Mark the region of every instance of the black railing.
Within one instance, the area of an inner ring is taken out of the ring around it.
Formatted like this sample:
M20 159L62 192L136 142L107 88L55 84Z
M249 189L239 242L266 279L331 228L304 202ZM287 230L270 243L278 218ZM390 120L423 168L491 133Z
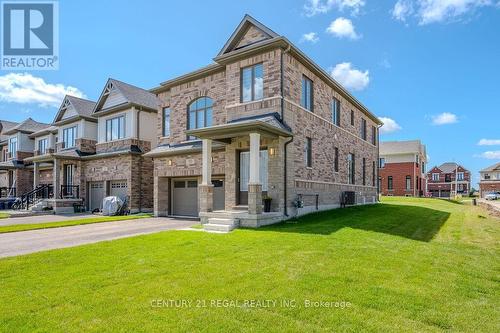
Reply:
M50 184L44 184L46 185L41 185L30 191L20 196L15 202L12 209L29 209L33 205L37 203L41 200L51 198L53 197L53 186Z
M79 189L79 185L61 185L60 192L60 198L63 199L79 199L80 197Z
M0 190L0 198L16 197L16 188L14 187L1 187Z

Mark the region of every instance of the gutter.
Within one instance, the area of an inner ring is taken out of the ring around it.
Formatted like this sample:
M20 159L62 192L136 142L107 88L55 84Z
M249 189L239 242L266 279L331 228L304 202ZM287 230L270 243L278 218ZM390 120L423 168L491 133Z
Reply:
M281 106L281 120L284 124L284 114L285 108L284 104L285 100L284 95L284 55L290 51L291 46L289 44L286 49L281 51L280 58L280 73L281 71L280 80ZM284 145L284 164L283 162L284 168L284 185L283 189L284 195L284 215L288 218L287 199L288 192L287 187L287 182L288 178L287 169L287 146L293 141L294 137L292 136L290 140L287 141Z

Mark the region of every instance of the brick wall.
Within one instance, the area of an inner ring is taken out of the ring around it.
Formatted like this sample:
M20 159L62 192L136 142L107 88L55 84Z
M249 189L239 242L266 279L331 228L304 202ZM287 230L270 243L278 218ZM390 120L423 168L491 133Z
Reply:
M416 177L419 176L419 189L425 190L425 188L421 187L423 182L420 176L419 169L414 162L403 162L401 163L386 163L384 167L379 169L379 175L381 178L381 195L390 195L401 196L419 194L416 190ZM411 180L411 188L407 191L406 184L406 176L410 176ZM393 189L391 190L388 189L388 177L392 175Z

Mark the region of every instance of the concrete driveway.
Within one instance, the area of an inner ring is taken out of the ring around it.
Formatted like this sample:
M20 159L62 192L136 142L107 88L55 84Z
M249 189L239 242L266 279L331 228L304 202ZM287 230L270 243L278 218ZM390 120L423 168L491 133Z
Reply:
M33 216L13 217L0 219L0 226L12 225L23 224L31 224L51 222L55 222L71 220L100 217L89 213L84 213L80 214L55 215L51 214L47 215L37 215Z
M188 228L197 222L193 220L164 218L145 218L142 219L100 223L48 229L35 230L0 234L0 257L7 257L37 252L51 249L71 247L79 245L135 236L169 230Z

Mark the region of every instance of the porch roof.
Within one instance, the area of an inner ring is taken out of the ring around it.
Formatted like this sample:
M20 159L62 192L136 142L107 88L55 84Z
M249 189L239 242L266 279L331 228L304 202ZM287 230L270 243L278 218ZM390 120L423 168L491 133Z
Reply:
M24 163L20 161L16 160L10 160L8 161L0 162L0 170L4 170L20 168L24 168Z
M204 128L193 129L186 131L186 135L191 135L203 139L211 139L224 142L228 139L252 133L259 133L263 136L272 137L282 136L287 137L293 136L290 128L279 119L279 115L275 113L256 116L241 118L233 120L228 123Z
M201 141L197 140L196 141L192 141L180 144L174 145L161 145L143 155L149 157L154 157L169 156L185 154L200 152L202 151L202 145ZM223 149L224 145L215 143L211 146L213 150Z

